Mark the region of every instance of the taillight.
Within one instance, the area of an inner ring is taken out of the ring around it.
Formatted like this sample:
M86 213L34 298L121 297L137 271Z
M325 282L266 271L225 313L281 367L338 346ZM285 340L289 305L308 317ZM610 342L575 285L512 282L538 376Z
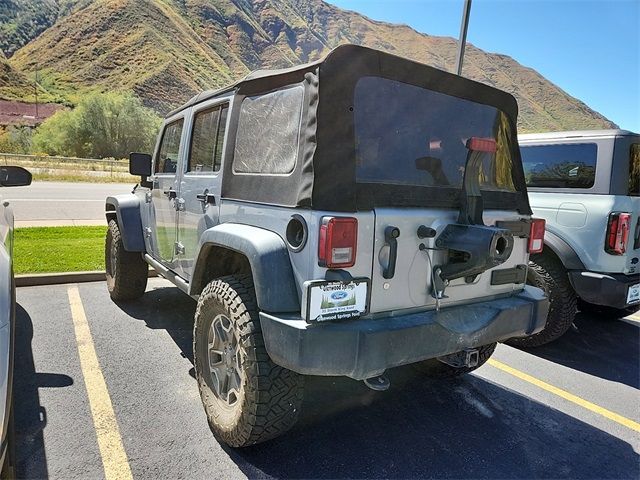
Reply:
M357 235L358 224L356 218L346 217L323 217L320 227L319 238L319 249L318 254L320 266L330 268L339 268L352 267L355 263L356 257Z
M528 247L528 251L530 254L539 253L543 251L544 243L544 239L545 227L546 223L544 219L531 219L529 238Z
M625 253L630 231L631 218L631 214L627 213L611 213L609 216L605 240L605 251L610 254L617 255L621 255Z

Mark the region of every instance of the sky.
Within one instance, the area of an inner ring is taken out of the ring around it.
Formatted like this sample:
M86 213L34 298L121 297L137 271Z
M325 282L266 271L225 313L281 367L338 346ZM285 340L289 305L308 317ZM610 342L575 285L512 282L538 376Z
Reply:
M467 42L485 51L509 55L521 64L535 69L553 83L625 129L640 132L640 0L472 0ZM375 20L406 24L423 33L458 38L464 0L328 0L333 5L361 13Z

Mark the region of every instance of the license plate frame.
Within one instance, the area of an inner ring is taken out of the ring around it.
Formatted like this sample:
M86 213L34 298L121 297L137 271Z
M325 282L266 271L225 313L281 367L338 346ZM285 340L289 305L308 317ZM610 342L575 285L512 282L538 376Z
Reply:
M303 282L303 305L302 318L309 323L349 320L358 318L368 313L371 289L369 278L355 278L344 281L332 281L320 280ZM338 305L322 306L323 300L330 303L338 303ZM351 292L353 293L353 305L348 297ZM331 298L331 293L336 294L336 298Z
M629 305L633 305L639 303L640 303L640 283L632 285L628 288L626 303Z

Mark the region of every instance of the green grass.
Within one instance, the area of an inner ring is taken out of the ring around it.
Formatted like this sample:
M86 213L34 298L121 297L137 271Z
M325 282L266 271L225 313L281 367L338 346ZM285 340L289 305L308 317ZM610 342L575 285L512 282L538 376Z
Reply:
M14 232L14 274L41 273L104 270L104 240L107 226L71 227L45 227L17 228Z

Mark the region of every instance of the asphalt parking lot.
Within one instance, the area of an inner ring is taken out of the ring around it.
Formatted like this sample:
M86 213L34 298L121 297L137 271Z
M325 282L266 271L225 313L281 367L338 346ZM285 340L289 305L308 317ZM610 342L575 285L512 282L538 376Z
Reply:
M552 345L525 352L501 344L491 362L472 374L453 380L428 380L406 367L390 370L391 389L381 393L371 391L360 382L339 378L309 378L300 425L284 437L253 447L234 451L218 443L208 428L193 375L192 354L192 331L195 302L162 279L150 279L146 296L134 303L117 305L110 301L104 283L18 288L15 387L18 472L19 478L244 478L426 478L638 478L640 474L640 321L634 318L608 322L580 314L573 330Z

